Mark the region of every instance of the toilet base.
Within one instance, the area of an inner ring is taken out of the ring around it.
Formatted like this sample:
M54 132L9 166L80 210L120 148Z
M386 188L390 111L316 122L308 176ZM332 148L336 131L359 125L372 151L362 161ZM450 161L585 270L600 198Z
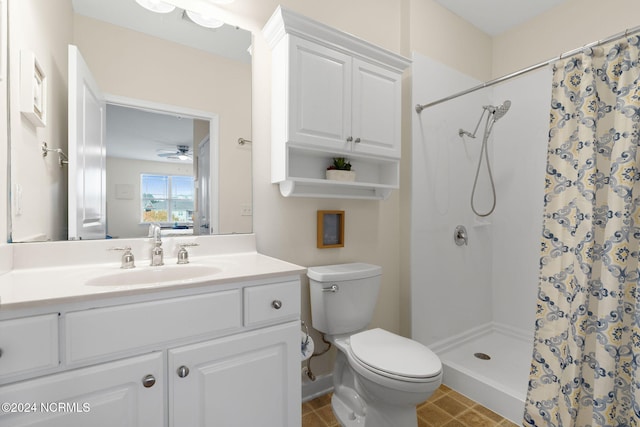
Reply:
M401 389L392 380L388 383L377 381L371 381L366 375L360 374L353 368L352 363L359 367L356 361L349 359L349 339L334 339L337 350L333 376L334 384L334 393L332 397L332 409L337 419L343 427L417 427L417 414L416 405L427 399L441 383L441 376L436 377L430 383L405 383Z
M337 394L332 395L332 407L334 414L342 427L417 427L417 413L415 407L408 407L400 408L396 406L386 406L388 405L374 406L368 405L365 410L365 414L356 414Z
M342 427L354 427L358 426L361 427L365 425L365 419L364 415L359 415L354 412L351 408L344 403L342 399L335 394L333 394L331 402L333 411L336 418Z

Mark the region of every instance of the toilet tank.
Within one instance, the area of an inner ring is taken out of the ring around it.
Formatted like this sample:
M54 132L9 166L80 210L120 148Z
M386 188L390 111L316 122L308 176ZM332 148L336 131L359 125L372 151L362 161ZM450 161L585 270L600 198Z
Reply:
M343 264L309 267L307 273L309 280L312 315L312 324L315 329L329 335L351 334L365 329L371 321L375 307L380 286L382 270L380 266L362 263Z

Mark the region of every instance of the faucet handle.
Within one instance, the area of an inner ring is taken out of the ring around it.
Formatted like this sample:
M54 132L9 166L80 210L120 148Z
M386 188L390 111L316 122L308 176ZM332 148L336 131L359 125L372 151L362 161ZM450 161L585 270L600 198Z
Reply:
M135 261L133 253L131 251L131 246L126 246L124 247L119 247L111 248L108 250L122 251L124 252L121 259L121 268L126 269L135 268Z
M186 243L180 243L179 245L181 248L186 247L192 247L199 246L199 243L188 242Z
M188 264L189 262L188 255L189 257L188 252L185 247L190 247L199 246L199 244L197 243L181 243L183 244L179 244L180 248L178 252L177 259L178 257L177 264Z

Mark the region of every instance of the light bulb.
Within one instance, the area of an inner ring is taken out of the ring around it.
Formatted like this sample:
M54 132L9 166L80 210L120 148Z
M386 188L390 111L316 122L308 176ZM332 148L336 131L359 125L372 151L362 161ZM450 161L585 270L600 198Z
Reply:
M203 15L199 13L187 10L186 12L188 16L191 20L197 24L207 28L218 28L225 24L224 22L215 18L209 16Z
M148 10L158 13L170 13L177 7L161 0L135 0L138 4Z

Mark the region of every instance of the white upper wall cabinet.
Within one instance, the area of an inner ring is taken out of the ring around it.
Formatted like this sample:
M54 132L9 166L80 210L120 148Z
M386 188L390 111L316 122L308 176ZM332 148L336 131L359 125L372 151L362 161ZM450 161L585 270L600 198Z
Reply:
M282 8L278 8L263 30L272 51L272 182L280 184L281 193L286 196L330 197L383 199L399 186L399 166L401 139L401 73L411 63L407 59L349 35ZM325 172L334 157L346 157L351 161L356 177L354 182L334 181L325 179Z

